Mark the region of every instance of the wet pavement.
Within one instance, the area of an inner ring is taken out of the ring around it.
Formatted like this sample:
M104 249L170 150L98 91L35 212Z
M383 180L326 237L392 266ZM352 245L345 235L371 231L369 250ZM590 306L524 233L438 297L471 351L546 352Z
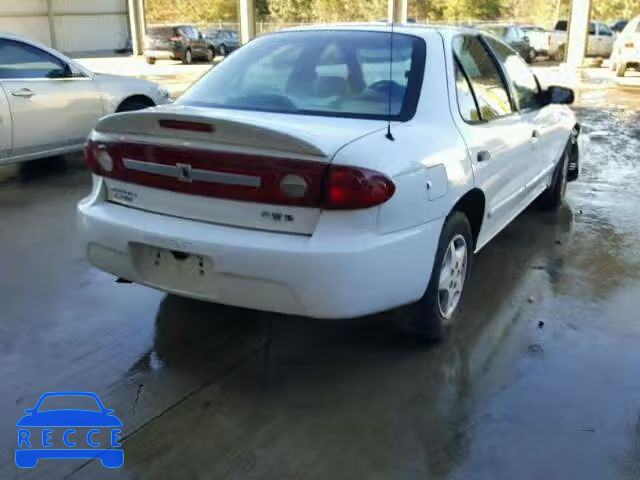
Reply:
M392 333L391 314L350 321L320 321L279 316L182 299L139 286L115 283L113 278L86 265L75 231L75 203L88 192L90 180L79 159L38 162L0 169L0 371L1 389L0 478L94 479L99 478L319 479L548 480L640 479L640 160L640 90L611 87L581 91L576 108L592 151L583 159L581 180L570 185L567 204L558 213L525 212L479 254L466 290L460 320L448 343L424 348ZM120 470L106 470L95 460L42 460L34 470L19 470L14 464L17 419L47 390L93 390L123 422L125 464Z

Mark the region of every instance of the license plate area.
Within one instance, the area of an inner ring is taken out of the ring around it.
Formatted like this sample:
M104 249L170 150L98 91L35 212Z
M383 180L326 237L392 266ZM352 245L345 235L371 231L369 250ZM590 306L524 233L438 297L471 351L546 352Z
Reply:
M168 249L145 244L131 243L130 248L133 263L137 272L144 283L172 290L205 294L210 297L216 293L216 281L213 261L209 257L195 253Z

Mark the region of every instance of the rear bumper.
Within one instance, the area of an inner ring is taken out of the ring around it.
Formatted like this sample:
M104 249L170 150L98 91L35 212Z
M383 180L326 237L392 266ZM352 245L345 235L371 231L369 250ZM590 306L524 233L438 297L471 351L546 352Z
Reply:
M164 59L182 59L184 55L184 52L179 50L163 50L145 49L144 53L147 58Z
M616 59L616 63L623 63L627 65L640 65L640 53L633 50L622 50L618 55Z
M89 262L100 269L128 280L180 295L225 304L268 311L321 318L351 318L386 310L420 299L428 283L442 224L439 220L410 229L383 235L368 233L359 235L303 236L251 230L211 224L156 214L88 198L78 205L79 225ZM150 282L137 268L132 255L136 243L197 254L211 258L215 274L215 287L204 293L176 287L171 288L161 282Z

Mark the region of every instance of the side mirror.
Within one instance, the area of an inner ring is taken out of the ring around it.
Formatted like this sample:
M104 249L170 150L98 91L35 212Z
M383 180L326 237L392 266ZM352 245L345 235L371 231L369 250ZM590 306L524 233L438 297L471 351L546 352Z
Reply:
M564 104L568 105L573 104L575 99L575 95L573 90L569 88L560 86L551 86L545 90L541 92L542 100L544 104Z

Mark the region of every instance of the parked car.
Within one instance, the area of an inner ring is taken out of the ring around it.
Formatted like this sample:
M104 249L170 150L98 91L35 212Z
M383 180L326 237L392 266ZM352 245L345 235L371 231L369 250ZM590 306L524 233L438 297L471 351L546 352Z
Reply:
M528 39L535 52L536 56L548 56L549 52L550 37L550 33L543 28L535 25L523 25L520 27Z
M189 25L177 25L175 26L153 26L148 28L146 32L145 47L145 55L147 63L151 64L155 64L158 59L167 59L180 60L186 64L190 64L195 60L203 60L211 63L215 57L215 53L201 32L195 26Z
M610 68L615 71L618 77L623 77L629 67L640 69L640 15L631 20L617 38L614 46L610 61Z
M144 108L170 101L168 91L155 83L133 78L93 73L62 54L39 43L13 35L1 34L0 39L0 147L0 164L18 162L68 153L82 150L86 138L98 119L107 114Z
M218 29L206 32L205 36L208 41L211 48L221 56L226 56L233 51L240 47L240 42L237 32L230 30Z
M593 57L604 57L608 58L611 54L613 48L614 38L613 31L604 22L592 21L589 25L586 56ZM567 38L567 29L568 25L566 20L561 20L556 23L555 30L551 32L550 36L549 55L557 61L563 61L565 57Z
M541 207L556 208L562 203L567 183L578 175L577 120L567 105L573 101L573 91L558 86L543 90L525 62L506 43L476 30L450 27L397 26L392 38L386 25L342 25L281 31L256 38L191 86L173 105L107 117L99 123L87 141L87 163L95 177L92 193L79 203L79 222L89 262L121 278L187 297L262 310L321 318L355 317L413 304L398 311L422 338L440 339L453 321L475 254L537 198Z
M524 59L529 63L532 63L536 57L536 52L524 30L519 25L489 24L485 24L477 27L482 31L490 33L494 35L506 43L518 53Z

